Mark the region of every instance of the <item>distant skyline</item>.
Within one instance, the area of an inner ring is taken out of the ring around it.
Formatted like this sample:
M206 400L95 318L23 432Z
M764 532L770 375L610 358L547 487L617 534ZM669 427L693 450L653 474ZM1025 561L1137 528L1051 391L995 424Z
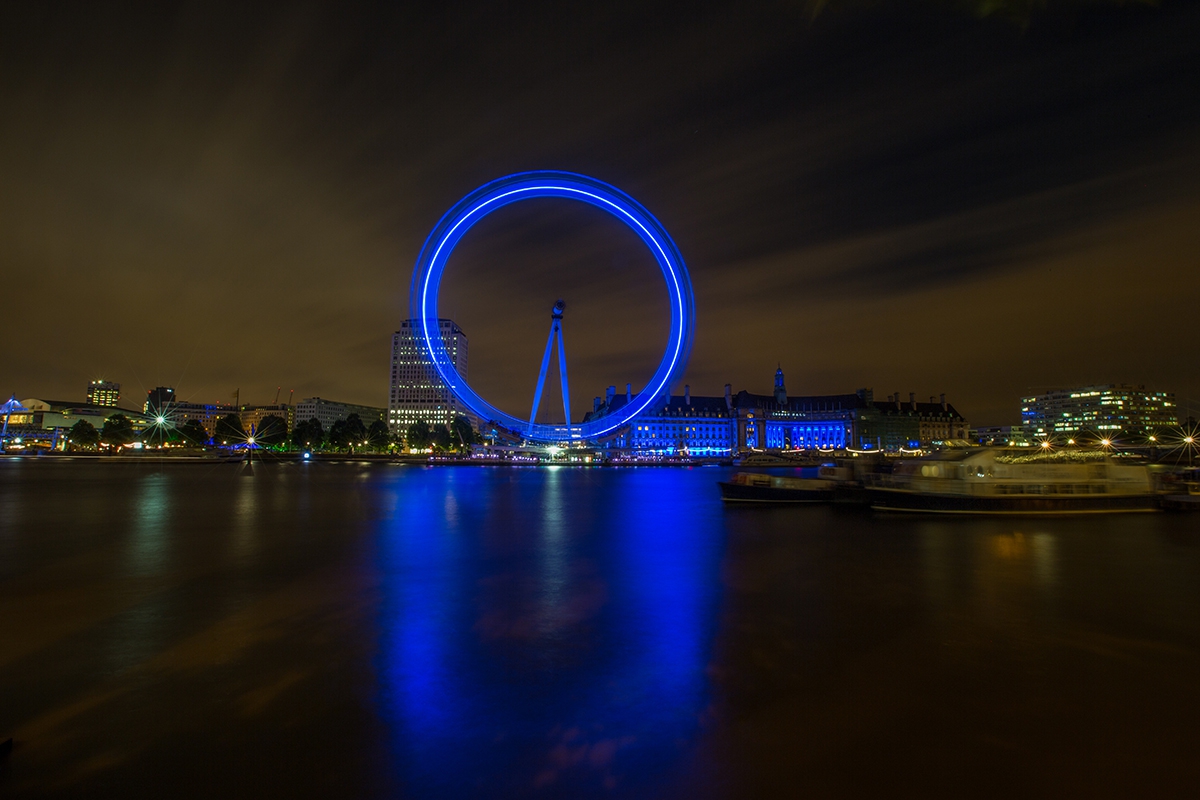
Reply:
M786 3L736 11L725 4L611 4L545 11L487 5L434 8L313 3L276 8L205 4L120 10L88 4L0 9L0 181L0 252L6 344L0 356L0 393L81 400L91 379L118 380L128 407L157 385L175 386L182 401L270 403L276 391L385 407L391 336L405 317L411 268L429 228L460 196L488 180L522 169L563 169L592 175L632 194L665 224L688 262L696 292L696 340L685 382L698 394L720 394L723 384L764 394L779 363L791 394L915 392L921 401L943 393L975 425L1018 423L1020 396L1047 387L1134 382L1200 402L1200 377L1190 365L1200 227L1200 118L1194 81L1200 3L1049 3L1045 13L981 19L976 2ZM646 382L668 330L661 278L637 237L593 208L540 200L508 207L479 224L457 249L444 282L441 315L457 320L471 341L471 385L512 414L528 414L553 301L562 296L573 405L583 412L606 386Z

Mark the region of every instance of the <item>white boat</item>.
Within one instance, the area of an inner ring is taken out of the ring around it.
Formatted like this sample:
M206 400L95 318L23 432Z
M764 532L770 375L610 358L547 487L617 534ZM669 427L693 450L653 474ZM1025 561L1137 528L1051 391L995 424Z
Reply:
M876 510L960 514L998 514L1044 515L1155 511L1160 506L1147 465L1120 461L1102 453L1069 450L1052 452L989 448L974 450L948 451L900 462L889 475L870 475L867 493L869 505Z

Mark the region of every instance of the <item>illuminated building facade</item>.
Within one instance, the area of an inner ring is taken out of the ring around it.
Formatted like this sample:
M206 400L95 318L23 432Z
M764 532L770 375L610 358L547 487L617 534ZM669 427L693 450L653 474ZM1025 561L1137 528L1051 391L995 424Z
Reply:
M823 450L847 448L891 451L967 440L968 423L942 396L939 402L919 403L911 392L908 402L903 402L898 392L888 397L886 402L875 402L872 389L861 389L852 394L809 396L788 396L781 368L776 371L772 395L760 395L742 391L734 399L737 451L774 450Z
M1053 389L1041 394L1022 398L1022 424L1028 436L1034 440L1051 439L1088 432L1107 437L1119 435L1149 435L1160 429L1178 425L1177 407L1173 393L1148 390L1143 385L1108 384L1068 389Z
M736 456L756 451L818 450L823 451L850 449L895 451L953 443L966 444L969 424L943 397L926 403L916 401L911 392L907 402L900 401L898 393L876 403L871 389L861 389L852 394L811 396L788 396L782 370L777 368L772 395L761 395L743 391L733 395L727 383L724 397L694 397L686 386L684 395L659 398L616 435L602 441L603 447L650 455ZM584 417L584 422L598 421L632 401L631 386L622 397L609 387L606 399L596 398L594 411Z
M49 400L37 398L27 398L17 405L24 410L20 420L25 429L20 434L27 439L38 439L58 448L64 444L70 428L81 420L85 420L95 428L101 430L108 418L120 414L129 420L135 433L142 433L151 425L151 419L140 412L113 406L100 406L69 401ZM13 436L18 417L15 413L10 417L9 438Z
M236 408L231 404L218 403L214 404L208 404L185 402L176 402L170 406L165 415L174 427L179 428L186 424L190 419L199 423L211 437L215 432L217 421L226 415L236 413Z
M287 404L273 404L257 406L243 405L237 412L244 430L248 432L261 430L262 420L269 416L275 416L284 420L286 428L289 433L294 429L295 417L295 407ZM371 424L368 420L365 425Z
M811 449L837 449L858 445L854 438L856 414L868 406L861 394L789 397L784 386L782 370L777 370L773 395L759 395L744 391L738 393L733 402L736 415L737 451Z
M120 397L120 384L103 380L95 380L90 382L87 388L86 397L87 404L105 407L117 407Z
M602 442L606 448L625 450L638 454L654 456L729 457L734 451L734 433L732 400L728 384L724 397L692 396L689 385L684 387L684 395L660 396L614 436ZM609 387L604 400L595 398L593 411L584 416L584 422L600 421L609 414L617 414L633 400L632 387L628 383L625 395L617 395L614 387Z
M152 416L165 415L175 406L175 390L171 387L164 387L160 386L149 391L146 400L143 405L143 412Z
M903 401L898 392L889 396L885 402L871 402L868 410L858 416L855 436L863 447L890 450L935 446L946 444L967 444L970 430L966 420L942 395L940 400L931 399L928 403L915 401L915 393L910 393L907 401Z
M969 438L974 443L987 446L1028 446L1030 442L1023 428L1017 424L1007 426L991 426L974 428L969 431Z
M6 435L10 427L17 428L32 425L34 418L34 413L24 404L17 400L14 395L0 407L0 412L3 416L2 420L3 430Z
M224 416L238 413L237 407L231 404L221 403L210 404L178 401L173 387L159 386L149 391L143 405L143 413L151 418L161 416L167 420L167 424L177 429L182 427L189 421L196 421L203 427L210 437L214 434L218 420Z
M439 376L426 354L420 333L418 320L405 320L393 336L391 356L390 390L387 417L388 429L395 435L403 435L410 425L420 420L434 426L441 424L450 425L456 415L472 416ZM466 335L458 325L449 319L438 319L438 328L449 362L457 374L465 380L468 372L468 343Z
M387 409L332 401L313 396L296 404L293 420L299 422L307 422L313 419L318 420L326 432L335 422L346 419L352 414L357 414L364 427L368 427L374 422L385 418Z

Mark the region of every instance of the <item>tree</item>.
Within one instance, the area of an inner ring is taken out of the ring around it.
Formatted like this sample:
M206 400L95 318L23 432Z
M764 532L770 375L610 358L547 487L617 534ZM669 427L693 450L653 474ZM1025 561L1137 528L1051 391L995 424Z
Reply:
M164 418L164 422L159 422L156 416L142 433L142 440L148 445L156 445L160 446L169 442L176 442L180 440L181 435L172 423Z
M287 427L286 422L282 417L275 415L268 415L260 420L255 436L255 441L260 444L271 446L283 443L287 438Z
M194 446L201 446L209 440L209 434L202 424L198 420L192 419L188 419L178 430L181 437L186 444Z
M348 444L352 447L359 446L368 439L368 432L357 413L352 413L345 419L345 434Z
M327 438L328 443L333 449L338 450L346 448L350 443L347 430L347 425L345 420L336 420L330 428Z
M423 450L429 447L432 441L432 433L430 427L426 421L422 420L418 420L409 426L406 432L406 440L409 448L415 450Z
M453 420L450 429L454 446L464 450L468 449L472 445L481 442L482 439L477 433L467 417L463 415L456 415Z
M120 447L133 441L136 436L131 422L125 415L117 413L107 418L100 433L100 438L104 443L114 447Z
M389 433L387 425L381 420L375 420L370 426L367 432L367 438L371 446L377 450L386 448L389 442Z
M322 426L318 419L313 418L305 422L300 422L295 425L292 434L292 444L298 448L319 448L324 440L325 434Z
M227 414L218 420L215 427L214 440L222 444L235 444L245 442L248 438L237 414Z
M290 436L290 442L293 448L298 449L302 449L308 447L308 440L307 436L308 428L308 423L305 421L297 421L292 428Z
M451 449L453 442L452 435L448 427L444 424L439 424L431 429L432 446L437 450L445 451Z
M74 424L69 431L68 438L73 447L81 447L90 449L96 447L100 440L100 434L89 421L81 419Z

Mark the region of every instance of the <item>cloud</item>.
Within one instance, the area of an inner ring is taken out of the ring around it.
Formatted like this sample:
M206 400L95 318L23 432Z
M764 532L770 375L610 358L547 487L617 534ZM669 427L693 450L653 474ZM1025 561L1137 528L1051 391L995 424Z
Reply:
M836 326L876 299L909 303L950 288L964 294L1064 256L1099 230L1186 205L1195 195L1199 117L1187 80L1195 7L1171 2L1157 12L1081 13L1074 28L1019 31L928 6L829 7L810 24L792 7L692 9L687 15L637 7L637 26L620 6L585 8L550 16L475 9L308 10L300 14L200 6L132 18L105 10L6 9L0 36L0 86L10 122L0 129L0 263L26 298L5 307L11 328L38 333L39 348L6 354L3 373L18 393L78 396L99 371L130 385L188 381L180 393L271 399L277 385L349 401L384 403L388 338L406 312L409 271L422 242L440 214L469 189L509 171L547 167L592 173L633 194L664 222L688 259L699 302L693 390L717 392L726 381L752 389L762 369L801 354L792 342L819 306ZM461 318L471 339L471 379L503 408L525 406L545 339L547 302L567 297L572 384L581 396L643 378L665 339L660 279L637 239L606 218L532 202L485 221L463 242L447 275L443 311ZM839 346L836 327L824 339L821 362L848 361L829 378L871 384L879 365ZM1008 358L1003 341L981 346L980 360ZM896 336L917 358L922 343ZM1106 274L1119 275L1131 265L1112 262Z

